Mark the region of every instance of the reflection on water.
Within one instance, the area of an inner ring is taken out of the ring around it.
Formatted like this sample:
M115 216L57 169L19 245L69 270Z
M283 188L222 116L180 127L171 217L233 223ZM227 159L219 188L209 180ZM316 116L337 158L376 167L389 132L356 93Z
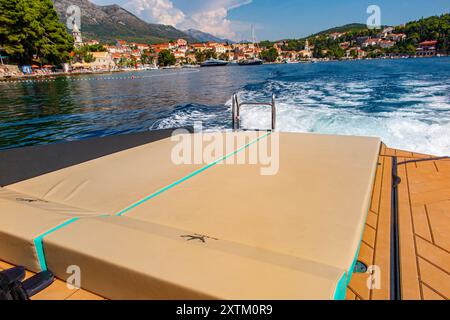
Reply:
M0 83L0 148L30 145L65 140L74 140L120 133L143 131L153 127L156 122L168 116L175 107L191 104L210 106L212 108L222 108L233 92L242 88L245 84L250 83L267 73L261 69L255 73L236 67L207 68L198 71L186 70L167 70L130 73L116 73L111 75L81 76L70 78L60 78L52 82L16 83Z

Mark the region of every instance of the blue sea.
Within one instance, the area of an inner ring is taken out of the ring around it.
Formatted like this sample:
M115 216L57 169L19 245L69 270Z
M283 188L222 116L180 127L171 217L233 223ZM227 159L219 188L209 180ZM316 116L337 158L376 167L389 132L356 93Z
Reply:
M191 125L201 120L204 131L231 129L231 94L238 92L242 100L269 101L272 93L276 95L278 111L278 131L373 136L380 137L390 147L437 155L450 155L450 58L356 61L254 66L230 66L213 68L147 71L90 76L60 77L52 80L8 83L0 83L0 149L81 139L118 134ZM251 129L270 127L270 111L263 107L250 107L241 114L243 127Z

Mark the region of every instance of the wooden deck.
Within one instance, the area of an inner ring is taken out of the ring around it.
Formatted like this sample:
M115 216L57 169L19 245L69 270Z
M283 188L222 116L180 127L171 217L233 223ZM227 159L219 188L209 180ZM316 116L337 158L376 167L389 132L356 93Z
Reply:
M66 283L58 279L56 279L52 285L32 298L32 300L106 300L99 296L82 289L69 289ZM0 271L14 267L14 266L6 262L0 261ZM33 272L26 271L26 275L25 279L27 279L33 275Z
M375 276L377 270L380 281L378 288L370 290L367 284L369 274L355 274L350 284L347 294L347 300L367 300L390 299L390 263L391 213L392 165L393 157L397 157L398 165L398 175L401 179L398 189L398 206L401 296L403 300L433 300L450 298L450 159L443 159L432 161L417 161L417 160L433 158L432 156L390 149L383 146L379 160L379 166L374 187L371 207L369 213L358 259L369 266L373 265L380 268L373 270Z
M375 282L377 288L369 289L367 284L370 274L354 274L347 292L347 300L383 300L390 299L391 229L391 212L392 170L393 157L398 158L398 174L402 181L398 187L399 199L398 213L399 225L401 292L403 300L433 300L450 298L450 159L403 163L407 161L432 158L432 156L390 149L383 146L380 155L378 168L373 190L372 200L358 258L368 266L376 266L372 271L373 275L379 276ZM70 290L62 280L57 280L46 290L33 298L37 300L103 300L103 298L81 289ZM0 271L13 266L0 261ZM27 271L27 278L33 274Z

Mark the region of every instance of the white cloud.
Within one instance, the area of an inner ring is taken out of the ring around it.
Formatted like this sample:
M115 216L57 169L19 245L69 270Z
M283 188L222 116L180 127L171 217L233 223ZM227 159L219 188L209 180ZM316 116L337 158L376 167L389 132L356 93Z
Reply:
M130 0L122 6L133 13L147 21L176 26L177 25L185 20L185 16L182 11L174 7L173 3L169 0Z
M250 4L253 0L189 0L188 4L184 3L184 12L175 5L178 0L129 0L122 6L146 21L171 25L183 29L194 28L221 37L237 40L241 40L239 34L235 31L241 30L244 24L249 28L249 25L242 22L228 20L229 11L245 5Z
M216 36L223 37L231 38L235 39L237 36L232 29L232 22L227 18L228 12L226 8L218 8L213 10L200 12L194 14L184 21L182 26L184 29L189 28L195 28L200 30L206 32L210 33Z

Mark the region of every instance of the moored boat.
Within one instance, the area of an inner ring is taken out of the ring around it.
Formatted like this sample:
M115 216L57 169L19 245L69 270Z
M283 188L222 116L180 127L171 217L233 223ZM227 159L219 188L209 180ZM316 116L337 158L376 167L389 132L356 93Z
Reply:
M202 62L201 67L211 67L220 66L224 66L228 65L228 62L226 61L215 59L208 59L210 60L206 60L203 64Z
M239 65L242 66L258 65L262 65L263 64L263 60L259 59L246 59L238 62Z

